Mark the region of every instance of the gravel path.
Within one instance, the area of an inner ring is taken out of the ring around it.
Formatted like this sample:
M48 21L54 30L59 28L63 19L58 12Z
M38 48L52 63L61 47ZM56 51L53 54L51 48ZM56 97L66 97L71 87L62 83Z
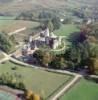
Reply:
M68 86L67 84L61 91L58 91L60 92L56 94L51 100L58 100L59 97L63 95L62 94L70 89L74 84L80 80L82 76L80 75L76 75L74 79L69 83L68 82Z
M13 32L8 33L8 35L11 35L16 34L23 31L27 29L28 28L25 27L18 29Z

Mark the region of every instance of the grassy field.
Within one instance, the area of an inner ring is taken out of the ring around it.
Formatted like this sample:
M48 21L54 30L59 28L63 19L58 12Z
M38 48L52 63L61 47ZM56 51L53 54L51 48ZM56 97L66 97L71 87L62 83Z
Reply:
M0 31L8 32L6 33L12 32L18 29L25 27L29 28L33 28L39 25L39 23L31 21L15 20L15 17L14 16L10 17L12 16L0 16Z
M15 16L0 16L0 20L14 20L15 18Z
M98 84L94 83L93 82L82 79L79 83L76 84L78 85L76 85L62 97L60 100L98 100Z
M18 73L16 74L22 75L23 81L26 86L27 89L31 89L35 92L40 94L41 95L42 95L46 98L47 97L58 90L60 86L61 86L67 83L72 77L68 75L54 73L41 70L32 68L25 67L23 66L17 65L11 62L8 61L3 64L0 64L0 74L8 72L13 75L13 74ZM12 70L12 69L15 65L17 68L16 70Z
M4 20L0 19L0 31L2 32L3 31L7 33L12 32L18 29L26 27L29 28L33 28L39 25L37 22L33 22L20 20L16 20L8 19Z
M79 31L79 29L75 26L77 25L69 24L65 24L67 25L62 25L62 27L58 30L54 31L55 34L59 36L67 36L71 33Z
M24 0L22 1L18 0L20 1L14 0L9 1L11 0L1 0L6 2L2 3L0 1L0 12L8 12L13 13L11 12L16 13L18 13L26 11L36 10L36 11L44 8L53 9L58 9L56 8L60 9L65 3L66 5L66 1L64 0L58 1L60 0L47 0L49 1L43 0Z

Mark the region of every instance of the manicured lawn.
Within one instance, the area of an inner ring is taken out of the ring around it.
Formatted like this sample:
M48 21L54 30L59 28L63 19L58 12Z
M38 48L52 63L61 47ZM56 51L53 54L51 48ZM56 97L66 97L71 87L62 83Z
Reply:
M60 36L67 36L71 33L79 31L79 29L75 26L77 25L69 24L65 24L67 25L62 25L60 29L53 32L57 35Z
M3 64L0 64L0 74L8 72L11 74L15 74L16 73L22 76L24 84L25 84L27 89L32 89L34 92L39 93L39 94L45 96L43 97L48 97L50 95L55 91L56 93L57 88L58 90L60 86L64 85L64 83L66 84L72 77L68 75L54 73L41 70L27 67L22 66L14 64L14 63L8 61ZM16 70L12 70L13 66L14 68L16 65L17 69Z
M59 100L98 100L98 84L94 83L90 81L88 81L84 79L83 79L78 83L70 90Z

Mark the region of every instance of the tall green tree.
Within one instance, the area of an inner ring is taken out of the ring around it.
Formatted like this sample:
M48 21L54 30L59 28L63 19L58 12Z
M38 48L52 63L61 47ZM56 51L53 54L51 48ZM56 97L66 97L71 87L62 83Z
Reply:
M49 20L47 24L47 28L48 27L50 32L53 32L54 28L54 26L51 20Z
M4 33L0 33L0 49L1 49L8 53L11 49L13 44L11 40L10 40L8 35Z
M49 64L52 60L52 55L48 52L44 52L44 54L42 58L42 64L47 67L48 67Z
M63 69L67 67L67 66L66 62L64 58L59 56L60 57L55 56L49 65L51 68L58 69Z
M42 60L44 55L44 52L42 50L38 50L33 53L33 57L37 59L35 60L37 60L39 64L42 64Z
M60 18L56 16L52 19L53 27L54 25L54 30L59 29L61 26Z

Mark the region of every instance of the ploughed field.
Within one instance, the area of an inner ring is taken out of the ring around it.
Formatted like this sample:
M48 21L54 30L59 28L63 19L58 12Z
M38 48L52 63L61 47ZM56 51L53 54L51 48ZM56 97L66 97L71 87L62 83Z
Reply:
M41 95L45 98L47 98L51 95L55 93L62 88L59 87L62 87L68 83L72 78L72 76L66 75L64 74L54 73L46 71L33 68L27 66L23 66L15 64L9 61L6 62L1 64L0 65L0 76L3 72L4 73L8 72L13 75L16 74L21 75L24 85L25 83L26 88L31 90ZM17 69L15 70L13 70L13 67L17 67Z

